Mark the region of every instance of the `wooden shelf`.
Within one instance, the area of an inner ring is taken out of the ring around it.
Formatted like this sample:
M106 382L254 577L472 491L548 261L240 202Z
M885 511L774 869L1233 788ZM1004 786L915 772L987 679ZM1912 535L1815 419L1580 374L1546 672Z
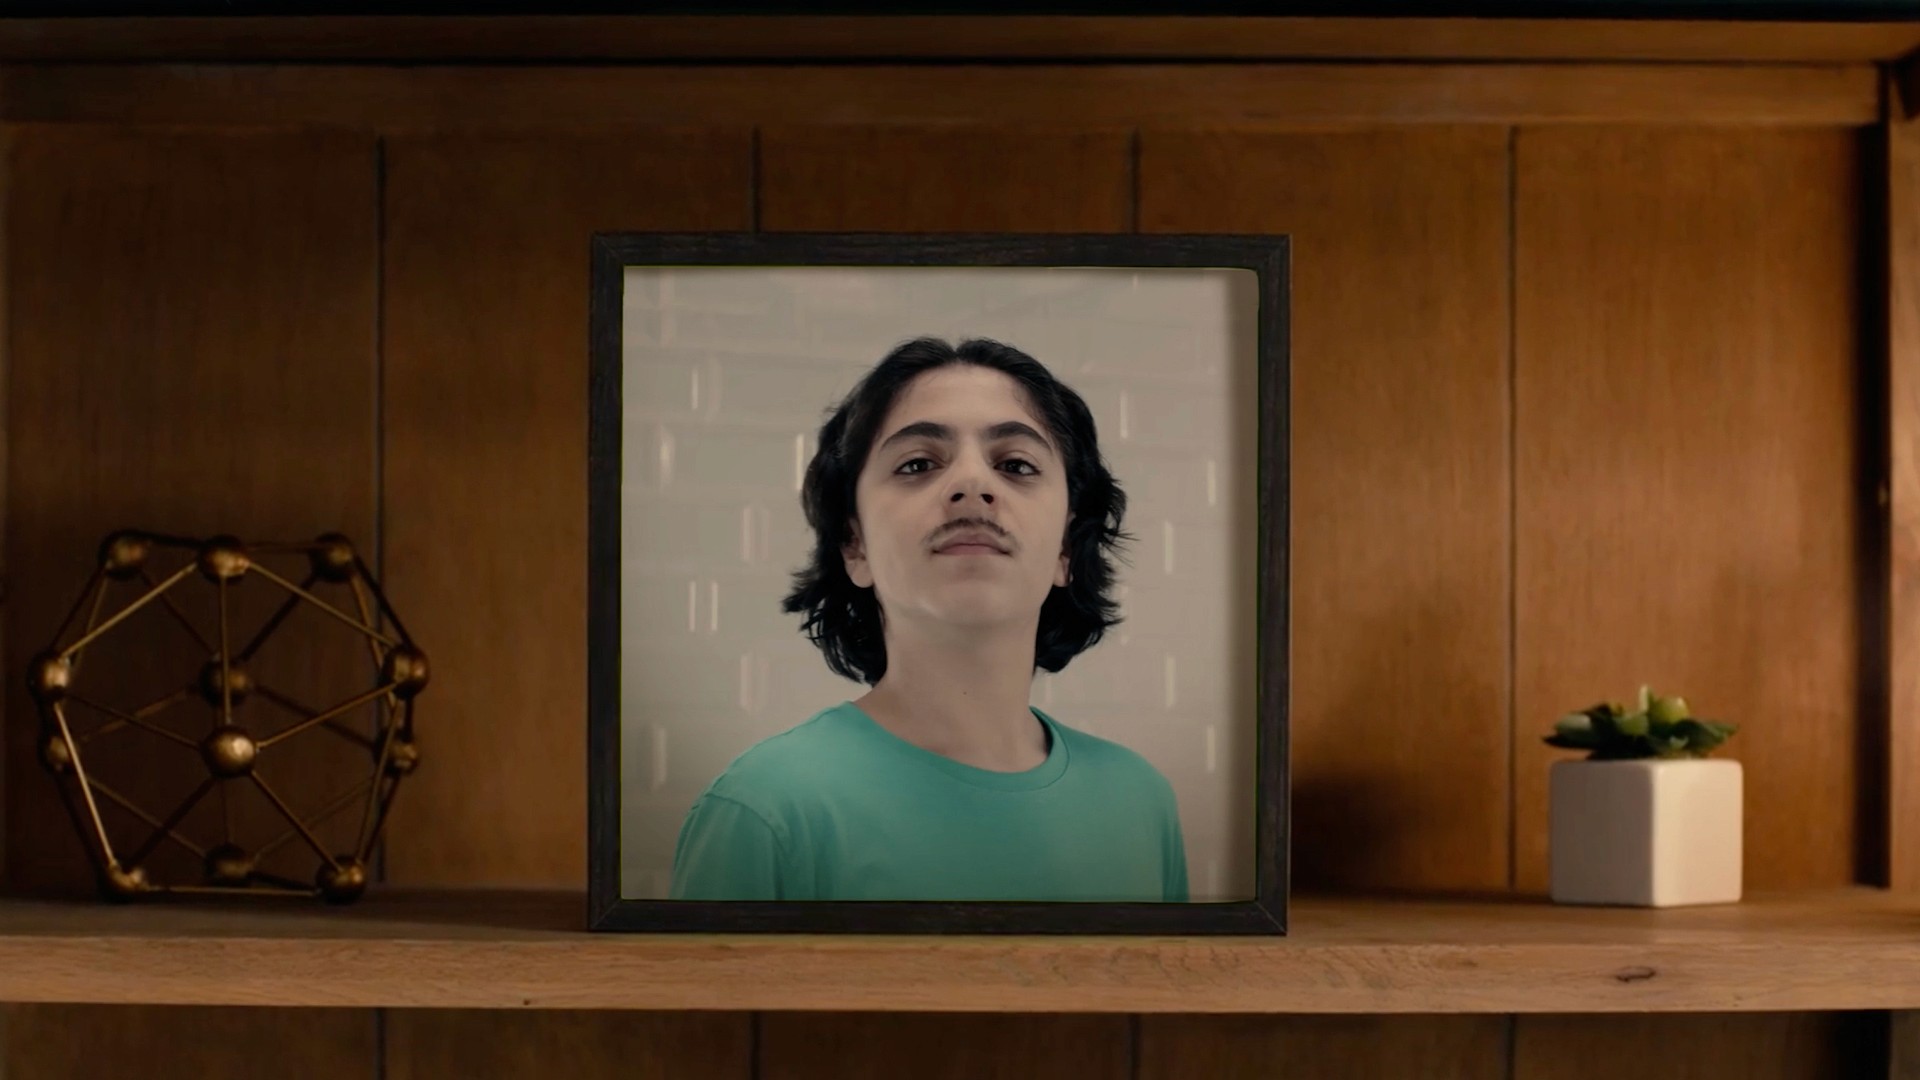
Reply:
M655 60L689 61L782 58L923 60L986 59L1225 60L1691 61L1853 63L1894 60L1920 47L1920 26L1909 20L1788 20L1264 16L1172 15L1082 16L1039 15L557 16L495 14L487 16L359 16L11 18L0 21L0 62L118 61L123 62L508 60L532 58L597 63Z
M1665 910L1580 908L1512 898L1305 898L1294 901L1289 937L1247 938L608 934L584 931L585 898L572 892L372 891L355 908L333 909L281 901L116 905L21 899L0 900L0 1000L19 1002L602 1009L1086 1012L1487 1013L1893 1009L1920 1008L1920 897L1866 889L1754 896L1739 905Z

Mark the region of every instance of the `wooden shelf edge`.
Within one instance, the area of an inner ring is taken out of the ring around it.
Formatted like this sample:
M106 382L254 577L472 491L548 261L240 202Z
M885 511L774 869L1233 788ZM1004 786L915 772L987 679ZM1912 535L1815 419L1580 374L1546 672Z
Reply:
M385 61L459 61L475 59L674 60L821 58L1335 59L1725 61L1853 62L1889 60L1920 44L1920 26L1910 21L1660 20L1561 18L1178 16L520 16L481 17L404 16L16 18L0 21L0 59L8 62L270 60Z
M1146 64L927 65L447 66L288 64L0 64L0 121L15 124L101 123L224 126L292 124L353 128L400 136L455 131L551 131L583 125L694 126L1008 124L1053 128L1272 127L1427 124L1714 124L1860 127L1881 122L1883 73L1874 64L1618 64L1269 63L1217 65L1197 80L1193 66L1160 61Z
M1760 898L1714 909L1575 909L1526 900L1308 899L1295 904L1296 933L1284 938L605 934L582 931L584 907L577 895L471 892L370 896L362 909L128 908L15 900L0 902L0 999L8 1002L403 1008L1194 1013L1465 1013L1732 1012L1920 1008L1920 898L1864 889Z

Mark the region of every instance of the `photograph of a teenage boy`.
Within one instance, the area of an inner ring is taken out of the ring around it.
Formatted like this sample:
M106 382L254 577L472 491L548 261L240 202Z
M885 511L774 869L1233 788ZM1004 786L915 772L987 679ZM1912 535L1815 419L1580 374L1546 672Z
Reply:
M995 340L918 338L897 346L831 411L804 479L800 500L815 538L813 555L783 602L833 671L871 687L863 696L826 707L739 753L693 802L677 838L669 896L708 900L1188 901L1186 855L1174 790L1162 772L1132 749L1085 732L1029 704L1037 669L1057 673L1120 620L1110 555L1124 539L1125 496L1101 457L1094 420L1084 400L1030 355Z

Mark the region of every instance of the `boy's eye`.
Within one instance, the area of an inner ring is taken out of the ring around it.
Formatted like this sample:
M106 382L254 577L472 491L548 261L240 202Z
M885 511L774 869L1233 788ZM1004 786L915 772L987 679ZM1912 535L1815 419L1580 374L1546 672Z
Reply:
M1038 468L1031 463L1023 459L1013 458L1000 463L1004 465L1015 465L1023 468L1016 471L1016 475L1027 476L1034 476L1039 474ZM931 467L934 463L931 458L919 457L904 462L896 469L896 473L916 475L921 471L911 467L923 463Z

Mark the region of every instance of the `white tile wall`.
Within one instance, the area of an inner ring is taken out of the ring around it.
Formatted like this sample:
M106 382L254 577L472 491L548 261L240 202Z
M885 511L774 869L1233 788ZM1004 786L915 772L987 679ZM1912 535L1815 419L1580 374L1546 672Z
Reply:
M1067 723L1135 748L1169 776L1180 799L1194 900L1247 898L1253 889L1256 396L1253 274L1228 270L1030 268L711 268L632 269L626 283L622 635L623 896L665 897L677 831L691 799L742 749L866 688L833 675L779 603L814 542L797 502L802 472L827 411L895 344L918 335L997 337L1030 353L1085 396L1097 420L1102 450L1130 499L1125 527L1138 537L1120 567L1122 623L1058 675L1037 674L1032 700Z

